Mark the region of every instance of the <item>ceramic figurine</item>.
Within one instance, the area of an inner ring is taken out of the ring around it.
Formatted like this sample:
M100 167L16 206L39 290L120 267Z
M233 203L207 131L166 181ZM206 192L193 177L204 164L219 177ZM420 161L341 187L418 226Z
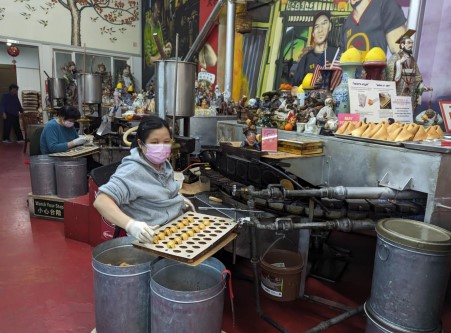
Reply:
M387 80L392 80L396 82L397 96L411 96L413 111L415 111L417 105L421 103L421 96L424 91L431 91L433 88L427 87L423 84L422 76L415 59L412 54L413 50L413 45L414 43L411 37L415 32L415 30L408 30L404 35L399 38L397 42L400 48L400 51L392 55L388 62L386 76Z
M334 112L333 107L334 102L332 98L326 98L325 102L325 106L320 110L316 116L318 123L319 126L324 126L325 123L329 120L333 120L337 119L337 117Z
M261 150L261 148L260 143L256 140L257 132L255 125L251 125L251 126L243 128L243 133L245 137L240 146L246 148L250 149Z

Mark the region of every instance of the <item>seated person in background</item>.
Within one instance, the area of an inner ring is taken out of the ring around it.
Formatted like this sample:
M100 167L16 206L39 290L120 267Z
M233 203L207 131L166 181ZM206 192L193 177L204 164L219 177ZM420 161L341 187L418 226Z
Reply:
M182 214L184 207L184 201L194 210L191 202L179 194L179 186L175 180L172 167L168 159L171 153L171 139L168 122L156 116L150 116L142 120L138 128L136 138L132 145L129 156L124 158L116 171L111 177L108 183L99 188L99 193L93 205L102 216L112 223L126 230L128 234L145 243L153 243L154 230L150 227L166 224Z
M74 126L75 121L80 118L80 112L74 106L63 106L58 112L58 117L49 121L45 126L40 139L40 144L41 154L46 155L51 153L64 152L69 149L87 142L86 138L79 137Z

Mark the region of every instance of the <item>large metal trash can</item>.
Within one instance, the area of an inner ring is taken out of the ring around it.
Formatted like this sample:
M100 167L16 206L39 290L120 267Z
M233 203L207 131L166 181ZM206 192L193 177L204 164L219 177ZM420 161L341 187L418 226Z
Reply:
M57 191L56 190L55 163L55 159L46 155L36 155L30 157L30 173L32 193L34 195L56 195Z
M215 258L209 258L199 265L194 267L181 263L166 259L161 260L152 265L150 286L151 292L151 331L155 333L192 333L196 332L209 333L221 333L224 298L225 281L223 277L224 265Z
M151 253L138 249L132 245L133 237L122 237L107 241L94 248L93 253L94 286L96 329L96 333L146 333L150 333L149 298L149 284L151 263L158 258ZM131 266L119 266L127 264Z
M369 318L366 332L440 332L440 319L449 275L451 267L451 233L439 227L418 221L398 219L384 219L377 224L376 229L378 238L377 242L371 293L370 298L365 305L365 310ZM384 327L384 330L375 331L375 326Z
M57 196L63 198L73 198L85 195L88 191L87 164L86 158L78 158L76 159L69 159L71 160L62 159L58 160L55 164L56 177L57 191Z

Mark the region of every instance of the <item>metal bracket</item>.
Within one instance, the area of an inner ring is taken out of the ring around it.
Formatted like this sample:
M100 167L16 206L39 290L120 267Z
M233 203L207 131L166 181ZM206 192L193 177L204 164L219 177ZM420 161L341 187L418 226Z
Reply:
M284 234L288 231L294 230L293 229L293 222L291 218L287 217L283 217L281 218L276 218L275 222L274 223L276 226L276 234Z
M413 189L412 182L413 178L410 178L403 182L402 183L402 179L400 180L398 176L396 180L396 181L391 179L389 172L387 172L387 174L386 172L380 181L379 179L379 185L382 186L401 191Z

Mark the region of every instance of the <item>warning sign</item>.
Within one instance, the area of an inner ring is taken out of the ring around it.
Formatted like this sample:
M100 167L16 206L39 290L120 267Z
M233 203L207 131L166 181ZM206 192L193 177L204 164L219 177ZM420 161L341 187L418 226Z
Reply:
M37 216L54 218L59 219L64 219L64 203L60 201L55 201L47 199L40 199L34 198L34 215Z

